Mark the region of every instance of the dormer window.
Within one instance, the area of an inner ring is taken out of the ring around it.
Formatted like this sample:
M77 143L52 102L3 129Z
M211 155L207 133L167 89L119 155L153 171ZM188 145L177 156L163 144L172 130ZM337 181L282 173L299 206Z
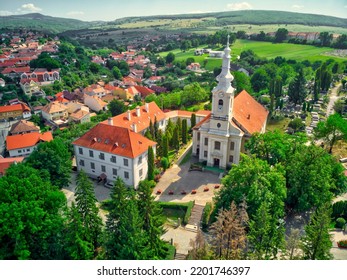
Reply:
M218 110L221 111L222 111L223 107L223 100L221 99L219 99L218 104Z

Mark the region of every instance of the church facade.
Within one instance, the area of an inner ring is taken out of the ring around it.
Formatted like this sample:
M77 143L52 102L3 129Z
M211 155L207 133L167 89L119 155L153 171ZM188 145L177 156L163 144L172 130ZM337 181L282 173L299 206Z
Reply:
M212 112L193 128L193 155L197 156L200 162L206 161L208 166L215 166L224 169L234 164L239 164L240 153L244 151L244 144L250 138L253 133L265 133L268 111L244 90L235 97L235 90L232 86L232 82L234 78L230 72L230 59L231 61L229 42L229 37L228 42L223 54L222 70L220 74L217 78L218 84L212 91Z

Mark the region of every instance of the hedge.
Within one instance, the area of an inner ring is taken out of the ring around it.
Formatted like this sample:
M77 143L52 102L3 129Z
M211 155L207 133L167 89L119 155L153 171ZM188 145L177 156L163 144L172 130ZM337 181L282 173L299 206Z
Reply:
M183 203L165 202L159 202L160 207L162 208L182 210L185 211L185 215L183 220L183 224L187 224L191 215L191 212L195 202L193 201L189 201L191 202Z
M207 202L204 208L202 219L202 230L206 231L209 225L210 217L213 209L212 204L211 202Z
M347 201L339 201L335 203L334 203L332 207L333 210L332 215L333 218L336 219L340 217L347 219Z

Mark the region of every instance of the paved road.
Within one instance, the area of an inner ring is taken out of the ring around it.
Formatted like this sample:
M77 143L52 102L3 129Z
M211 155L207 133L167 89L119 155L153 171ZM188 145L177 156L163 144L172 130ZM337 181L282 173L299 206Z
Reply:
M330 99L328 104L327 107L326 116L329 117L332 113L333 115L334 111L333 107L336 101L340 98L337 94L338 89L341 85L342 84L338 84L338 85L333 88L332 87L331 94L329 96Z

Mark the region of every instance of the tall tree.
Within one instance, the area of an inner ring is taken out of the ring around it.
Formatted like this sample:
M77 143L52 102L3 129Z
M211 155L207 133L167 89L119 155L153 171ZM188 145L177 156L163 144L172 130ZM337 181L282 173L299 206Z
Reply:
M183 121L182 119L182 143L185 144L187 143L188 134L187 121L185 118Z
M333 35L327 32L320 32L319 38L321 42L321 46L330 46L330 44L333 38Z
M171 63L175 60L175 55L171 52L169 52L166 57L166 63L170 64Z
M304 253L304 258L314 260L328 260L332 258L330 251L332 245L331 236L329 232L329 228L331 220L331 207L330 203L320 205L312 215L309 224L305 228L305 234L302 240L302 249Z
M71 156L67 148L64 144L61 139L54 139L53 141L40 143L38 146L28 158L27 160L27 164L43 173L46 172L48 173L52 184L60 188L68 186L70 179L72 164Z
M154 198L152 195L152 189L156 184L152 181L145 180L140 182L137 192L138 196L138 207L140 216L143 218L143 229L145 233L148 238L146 246L146 253L147 259L163 259L167 253L166 248L166 244L161 238L164 232L162 214L162 210L157 203L154 202Z
M173 131L172 140L172 145L175 150L178 151L180 147L179 134L178 130L178 126L176 125Z
M93 246L95 252L100 242L99 242L101 234L102 221L98 214L99 210L96 204L97 200L95 196L94 186L83 170L81 170L77 177L77 182L75 195L76 203L77 208L81 216L81 220L87 234L87 241L91 242Z
M169 143L168 138L165 134L162 138L162 157L168 158L169 147Z
M154 180L154 171L155 167L154 158L154 152L152 147L150 145L148 148L148 175L147 177L149 181Z
M59 259L63 259L65 255L64 250L63 237L64 221L62 214L66 206L66 199L63 193L58 190L58 188L51 185L48 175L43 173L40 174L37 170L23 164L12 165L7 171L5 175L0 180L0 259L39 259L44 260Z
M287 39L288 31L288 30L284 28L280 28L276 31L275 36L275 42L280 43L284 42L283 41Z
M68 223L66 227L65 240L65 246L67 253L71 259L76 260L89 260L93 259L94 254L94 250L92 242L88 241L88 237L87 230L84 228L81 215L73 202L68 213Z
M286 244L286 248L289 260L292 260L297 258L297 252L299 251L300 239L300 233L299 229L294 229L292 228L290 232L290 234L287 238Z
M295 104L302 104L304 101L307 95L306 84L306 82L303 71L301 68L293 81L289 84L288 92L289 100Z
M194 112L191 116L191 130L196 124L196 115Z
M107 218L105 234L105 258L111 260L140 260L146 258L146 253L143 249L148 240L142 229L143 227L143 223L138 210L136 198L133 188L127 188L121 178L118 176L111 191L111 197L109 213Z
M329 149L329 153L332 153L333 148L337 141L340 140L347 140L347 121L342 118L339 114L333 114L328 117L326 121L323 121L319 122L315 130L314 131L314 135L316 139L323 139L326 144L328 145Z

